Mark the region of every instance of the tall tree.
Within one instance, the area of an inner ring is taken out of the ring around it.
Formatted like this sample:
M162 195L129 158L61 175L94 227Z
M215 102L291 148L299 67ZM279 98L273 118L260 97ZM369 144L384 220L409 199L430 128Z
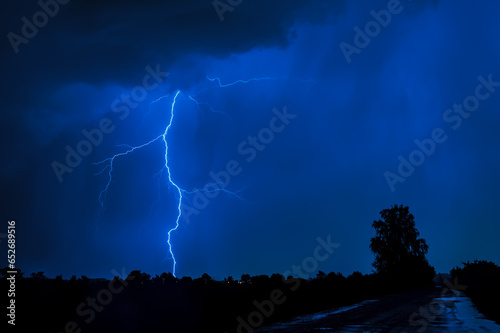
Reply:
M428 266L427 260L425 256L428 251L428 246L425 240L417 237L420 235L415 226L414 217L409 211L409 206L395 205L389 209L385 209L380 212L381 220L374 221L372 225L376 232L376 236L371 239L370 249L375 255L375 259L372 265L379 273L392 273L400 269L408 263L418 263Z

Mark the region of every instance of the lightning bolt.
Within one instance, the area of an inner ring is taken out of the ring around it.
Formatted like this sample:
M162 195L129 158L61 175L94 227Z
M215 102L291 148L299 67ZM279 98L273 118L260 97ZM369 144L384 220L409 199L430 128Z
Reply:
M177 208L178 213L175 222L175 226L168 231L168 237L167 241L173 262L173 271L172 273L175 277L176 264L176 260L173 253L171 240L172 232L176 230L179 226L179 222L181 215L182 194L183 190L173 181L171 172L168 161L168 141L167 139L168 133L172 125L175 113L175 105L180 92L181 91L177 91L173 99L171 106L171 112L170 119L163 134L160 135L148 142L139 146L133 147L129 145L119 145L127 148L126 152L118 153L111 157L100 162L94 163L96 165L107 164L97 175L101 174L108 168L108 181L104 189L100 192L99 199L101 207L101 214L104 209L104 204L112 179L113 168L115 161L118 157L124 156L132 153L135 151L150 145L162 139L165 146L165 163L164 168L167 172L169 184L174 187L178 195ZM163 169L159 172L163 171Z
M100 206L99 217L100 218L105 208L105 203L108 192L113 180L113 171L116 160L120 157L128 155L138 150L146 147L162 140L165 146L164 167L153 177L159 177L159 182L164 171L166 171L169 185L175 189L177 200L177 213L174 226L168 232L167 242L169 252L173 262L172 274L176 277L176 267L177 263L172 246L172 233L178 229L180 220L182 213L181 207L182 207L183 194L193 194L199 192L205 192L212 193L220 191L246 202L248 202L239 195L239 192L233 192L221 187L210 188L208 187L215 184L206 185L201 189L196 189L189 191L183 189L173 180L168 158L168 153L169 147L167 137L174 120L176 103L181 91L177 91L173 98L170 111L170 118L164 132L148 142L141 145L135 146L124 144L118 146L126 149L124 152L118 153L104 160L92 164L99 166L104 164L104 167L94 175L100 175L107 170L108 180L104 188L99 195L99 202ZM190 100L194 101L198 107L202 104L206 104L212 112L223 113L214 109L207 103L203 103L199 102L191 96L188 96ZM151 103L153 104L167 97L168 95L159 98Z
M173 253L171 239L171 233L176 230L179 226L179 221L182 213L181 208L183 198L181 189L172 179L170 168L168 164L168 144L167 137L169 129L171 128L174 117L174 112L176 101L180 91L177 91L173 99L171 110L171 115L170 120L168 124L162 137L165 144L165 169L166 167L169 183L174 186L178 194L178 203L177 208L178 212L175 223L174 227L168 231L168 238L167 242L169 246L169 251L171 255L173 262L173 269L172 273L175 278L176 274L175 275L176 268L176 261L175 257Z
M243 190L232 192L222 187L222 184L212 183L206 185L202 188L189 191L183 189L173 180L168 157L169 147L167 138L174 121L176 104L181 92L179 89L173 96L170 111L170 118L164 132L146 143L137 146L125 145L118 146L126 149L124 152L118 153L104 160L93 164L99 166L105 166L94 175L102 175L107 169L108 180L104 188L99 195L99 199L100 209L98 217L100 218L105 207L105 203L108 192L113 180L113 170L116 160L121 157L125 156L162 140L165 148L164 161L164 165L160 171L153 176L158 177L160 182L164 172L166 171L169 185L175 189L177 200L177 212L175 220L175 225L167 232L167 242L170 255L173 261L172 274L176 277L176 268L177 262L174 253L172 243L172 233L179 228L182 211L183 194L189 195L194 194L199 192L212 193L220 191L230 196L234 197L247 203L251 203L244 199L240 194ZM217 82L217 87L225 88L239 84L246 84L252 82L267 80L278 80L281 78L265 77L253 78L246 80L239 80L229 83L223 84L220 78L214 78L206 77L210 82ZM210 87L204 89L193 95L185 95L196 104L199 110L201 105L206 105L211 112L220 113L227 116L228 115L213 108L210 104L203 102L199 102L195 97L204 91L215 87ZM150 103L150 107L149 114L152 105L170 96L171 95L165 95ZM301 81L312 81L310 80L298 80Z
M172 273L175 277L176 264L176 260L173 253L171 240L172 232L176 230L179 226L179 222L181 215L182 194L183 190L173 181L168 159L168 141L167 139L168 133L173 123L175 106L177 99L181 91L177 91L173 99L171 106L171 115L168 124L165 129L164 133L144 144L138 146L120 145L122 147L126 147L127 151L115 155L100 162L94 163L94 165L99 165L106 164L104 168L95 175L100 175L108 168L108 181L104 189L100 192L99 201L101 207L100 214L103 212L105 200L110 186L112 182L113 167L116 159L123 156L133 153L135 151L150 145L162 139L165 146L165 163L161 171L155 175L161 175L163 169L167 171L168 180L170 185L174 187L178 195L177 208L177 215L175 223L175 226L168 231L168 236L167 241L173 262L173 271ZM163 99L161 98L156 101Z

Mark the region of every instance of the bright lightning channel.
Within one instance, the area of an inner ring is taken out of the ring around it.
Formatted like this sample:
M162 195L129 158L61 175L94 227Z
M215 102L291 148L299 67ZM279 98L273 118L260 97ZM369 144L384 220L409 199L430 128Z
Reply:
M108 173L109 178L104 190L99 194L99 200L101 207L101 213L104 208L104 204L112 179L113 166L116 158L127 155L137 150L145 147L161 139L163 139L165 146L165 165L164 167L167 173L169 183L176 189L178 195L177 210L177 215L175 223L175 226L168 231L168 237L167 241L173 262L173 269L172 273L175 277L176 265L176 260L172 249L171 236L172 232L178 229L182 211L181 213L182 196L183 190L173 181L170 168L168 162L168 143L167 136L173 122L175 112L174 112L176 101L181 91L177 91L173 99L171 106L171 113L169 122L163 134L162 134L150 141L142 145L134 147L127 145L120 145L128 148L128 150L122 153L116 154L112 157L93 164L98 165L108 162L107 166L96 175L98 175L108 168L109 168Z
M212 193L220 191L246 202L239 194L239 192L233 192L221 187L215 186L211 188L207 185L201 189L195 189L191 191L184 190L176 183L172 180L172 175L168 161L168 149L169 149L167 137L174 120L176 102L181 92L177 91L174 96L171 106L171 110L169 122L165 129L164 133L144 144L137 146L131 146L126 144L118 145L120 147L124 147L128 150L124 152L116 154L111 157L99 162L92 164L97 165L101 165L105 164L104 168L95 175L99 175L108 169L108 180L104 189L100 192L99 197L100 208L99 217L101 216L105 206L105 202L108 192L113 180L113 171L115 160L119 157L125 156L154 143L162 139L165 146L165 156L164 154L165 163L162 169L155 175L161 179L163 173L166 169L169 184L174 187L178 197L177 206L177 214L174 227L169 230L167 240L169 250L173 263L172 274L176 277L176 266L177 262L173 252L171 239L172 233L178 229L180 220L182 213L181 206L182 208L183 193L188 194L193 194L199 192L203 192ZM207 104L211 112L222 113L224 112L217 111L211 107L208 103L201 103L192 97L188 96L191 100L197 104L198 108L202 104ZM169 96L164 96L152 102L153 104ZM219 184L209 184L212 185L221 185Z
M171 241L171 233L176 230L179 226L179 221L182 213L181 209L182 199L182 191L180 187L172 180L170 168L168 164L168 145L167 138L168 132L172 124L174 117L174 112L176 101L180 91L177 91L173 99L171 110L171 115L170 120L167 126L163 135L163 140L165 144L165 167L167 172L169 183L173 185L178 193L178 203L177 208L178 212L175 223L174 227L168 231L168 238L167 242L169 246L169 251L171 255L173 262L173 271L172 273L175 278L176 274L175 275L176 268L176 261L175 257L173 253Z
M133 147L129 145L119 145L128 149L125 152L119 153L100 162L94 163L95 165L108 164L99 172L95 175L100 175L108 168L108 181L104 189L100 192L99 201L101 208L100 215L104 209L104 203L110 186L112 182L112 176L114 163L116 158L127 155L137 150L145 147L156 142L161 139L163 139L165 146L165 165L160 172L166 169L169 183L176 189L178 195L177 210L177 215L175 223L175 226L168 231L168 237L167 241L173 262L173 269L172 273L175 277L176 265L176 260L172 249L171 236L172 232L178 229L181 215L182 194L183 190L173 181L168 161L168 141L167 139L168 133L173 123L175 106L177 99L181 91L177 91L173 99L171 106L171 112L170 119L164 133L160 135L148 142L139 146ZM161 98L157 100L158 102Z
M177 231L182 213L181 207L182 207L183 194L193 194L199 192L214 193L220 191L246 202L250 203L238 194L242 191L233 192L226 189L221 186L222 184L213 183L205 185L203 188L190 191L182 189L178 184L173 181L168 159L168 149L169 149L167 137L174 120L176 103L181 91L177 91L172 99L170 118L163 134L161 134L148 142L138 146L122 145L118 146L128 149L121 153L116 154L111 157L99 162L92 164L97 165L105 165L103 169L95 175L99 175L108 169L108 181L104 189L100 192L99 197L100 209L99 218L104 210L106 197L113 180L112 177L115 160L119 157L125 156L154 143L162 139L165 146L165 156L164 154L165 163L162 169L155 175L161 179L163 173L166 169L169 184L175 188L178 197L177 206L177 214L174 227L169 230L167 240L170 255L173 261L172 275L176 277L176 266L177 262L174 255L171 242L172 232ZM267 77L252 78L247 80L239 80L225 84L222 83L220 78L214 78L206 77L210 82L216 82L221 89L239 84L245 84L256 81L271 80L279 80L279 78ZM193 96L188 95L189 99L196 103L197 107L201 110L200 105L206 104L212 113L220 113L227 116L225 113L215 110L210 104L196 100ZM152 105L170 96L168 95L158 98L149 105ZM195 96L210 88L206 88L199 92ZM305 82L310 80L298 80Z

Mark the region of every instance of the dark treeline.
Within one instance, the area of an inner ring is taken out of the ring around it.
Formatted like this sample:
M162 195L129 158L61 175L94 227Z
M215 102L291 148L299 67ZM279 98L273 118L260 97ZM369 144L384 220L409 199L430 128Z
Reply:
M213 280L207 273L196 279L185 277L178 279L168 272L154 277L139 271L133 271L124 279L117 276L113 280L99 279L90 279L84 276L64 280L61 275L49 280L41 271L25 278L20 270L16 275L16 327L21 328L36 327L39 332L145 332L162 327L169 332L250 332L258 327L284 320L300 315L353 304L365 300L413 289L432 287L431 275L415 268L401 267L398 274L363 274L355 272L346 277L339 273L326 274L319 271L315 278L306 280L290 277L286 278L279 274L254 276L243 274L239 280L229 277L221 281ZM486 316L500 323L498 310L500 267L491 262L475 261L453 269L451 273L453 278L457 278L460 285L468 287L464 292ZM7 268L1 270L3 291L8 289Z
M490 319L494 320L500 324L500 308L499 304L500 300L500 266L490 261L480 261L476 260L470 264L470 262L462 263L462 267L456 267L451 270L451 274L453 278L457 278L460 284L466 286L464 292L473 302L480 312L484 314Z
M154 277L139 271L132 271L125 280L117 276L113 280L91 279L84 276L63 281L61 276L51 279L46 278L42 272L34 273L28 278L20 278L23 273L17 273L16 286L16 327L21 328L27 324L42 332L140 332L161 328L169 332L199 332L203 331L238 332L249 332L255 328L303 314L316 312L379 297L384 295L414 288L430 286L432 282L428 278L422 283L416 283L419 279L414 272L407 279L379 274L363 275L357 271L346 277L339 273L328 273L318 272L316 278L307 280L290 277L286 278L279 274L254 276L243 275L239 281L229 277L221 281L215 281L207 273L196 279L185 277L178 279L168 272ZM8 280L2 279L3 288L7 288Z

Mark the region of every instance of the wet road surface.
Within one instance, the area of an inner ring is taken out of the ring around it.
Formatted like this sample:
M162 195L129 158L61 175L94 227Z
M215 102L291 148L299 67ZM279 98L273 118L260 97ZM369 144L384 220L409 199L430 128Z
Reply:
M500 332L500 325L486 319L476 310L471 301L460 292L437 287L387 296L377 300L369 300L352 306L299 317L291 321L278 323L255 331L257 333L263 333L276 332L280 333L313 332L405 332L433 333L438 332Z

